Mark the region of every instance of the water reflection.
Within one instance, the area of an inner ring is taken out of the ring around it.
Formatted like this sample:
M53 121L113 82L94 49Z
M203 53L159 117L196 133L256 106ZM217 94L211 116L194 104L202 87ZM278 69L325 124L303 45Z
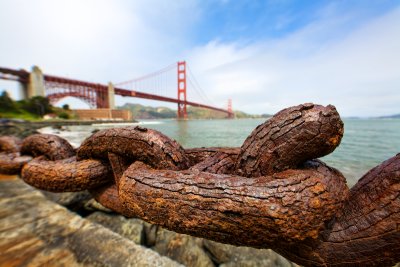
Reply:
M189 131L188 133L189 122L186 120L177 120L176 127L176 134L173 135L176 136L176 140L182 145L186 145L189 141Z

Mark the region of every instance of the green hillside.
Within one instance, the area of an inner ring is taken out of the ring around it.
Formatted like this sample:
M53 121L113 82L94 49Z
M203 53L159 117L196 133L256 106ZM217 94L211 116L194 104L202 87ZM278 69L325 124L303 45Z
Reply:
M137 104L128 103L124 105L117 108L120 109L126 109L131 110L135 119L172 119L176 118L176 110L165 107L155 107L145 106ZM188 107L188 119L219 119L226 118L226 113L201 108L193 107ZM235 115L235 118L266 118L272 116L268 114L258 115L253 115L240 111L234 111Z
M36 96L26 100L15 101L11 99L6 91L0 92L0 119L9 118L26 120L33 121L42 120L46 114L52 114L56 118L67 119L71 118L70 110L67 104L64 108L60 108L52 106L47 98L39 96Z

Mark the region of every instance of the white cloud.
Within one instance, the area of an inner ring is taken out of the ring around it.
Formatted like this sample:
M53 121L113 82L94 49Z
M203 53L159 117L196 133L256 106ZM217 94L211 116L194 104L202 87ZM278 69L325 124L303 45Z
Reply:
M140 0L131 2L118 0L114 1L98 0L81 1L77 0L41 0L35 1L23 0L1 1L0 6L0 65L8 67L29 69L33 65L39 65L45 73L89 81L104 83L110 81L117 82L143 75L176 61L187 46L186 33L197 17L196 1L185 1L181 2ZM9 84L1 83L1 87L9 87Z
M190 56L192 65L196 66L199 82L205 85L211 98L222 106L228 97L232 97L235 108L254 113L273 113L285 107L305 102L314 102L324 104L334 104L344 116L358 115L363 116L399 113L400 91L400 78L399 74L400 64L400 9L396 9L349 32L338 39L336 34L338 25L345 23L340 19L318 20L285 38L274 40L267 40L245 46L235 43L223 43L213 41L202 47L195 48Z
M30 68L34 64L40 66L45 72L101 82L130 78L130 75L141 75L171 63L183 48L187 29L191 24L191 19L185 24L180 22L185 20L186 16L195 16L194 12L188 12L188 9L195 9L193 1L187 1L180 5L168 2L142 1L135 1L131 3L123 1L90 0L86 1L72 0L65 1L57 0L41 0L37 1L17 0L15 1L5 1L0 4L0 31L2 42L0 42L1 64L6 66Z

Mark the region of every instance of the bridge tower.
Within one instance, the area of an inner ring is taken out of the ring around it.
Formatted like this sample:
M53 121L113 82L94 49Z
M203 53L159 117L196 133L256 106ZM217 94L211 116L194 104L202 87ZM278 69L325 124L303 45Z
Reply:
M177 63L177 68L178 82L177 86L178 92L178 107L177 118L180 119L187 119L187 110L186 99L187 101L186 94L187 85L186 82L186 61L182 61Z
M227 109L228 113L228 118L234 118L234 115L232 107L232 99L228 99L228 105Z

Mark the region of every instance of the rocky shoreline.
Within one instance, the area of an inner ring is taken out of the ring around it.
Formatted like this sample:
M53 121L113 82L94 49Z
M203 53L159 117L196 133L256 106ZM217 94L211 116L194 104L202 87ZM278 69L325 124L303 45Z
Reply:
M160 227L135 218L126 218L104 207L95 201L87 191L72 193L53 193L45 191L41 191L48 199L66 207L70 210L77 213L86 219L105 227L125 238L139 245L152 249L158 253L186 266L201 267L213 267L217 266L226 267L242 266L247 267L266 266L275 267L287 267L298 266L271 250L267 249L257 249L246 247L238 247L173 232Z
M73 267L110 266L157 266L170 267L181 266L180 264L166 257L161 256L153 250L140 246L100 225L90 221L45 198L43 194L16 178L0 176L0 200L0 244L1 248L0 257L0 266L69 266Z
M106 120L98 121L67 120L45 121L29 122L31 121L13 120L3 119L0 123L0 136L11 135L16 136L20 138L24 138L30 135L38 133L38 129L50 126L56 128L61 128L62 126L75 125L91 125L97 123L127 123L127 121ZM136 122L135 120L130 122Z

